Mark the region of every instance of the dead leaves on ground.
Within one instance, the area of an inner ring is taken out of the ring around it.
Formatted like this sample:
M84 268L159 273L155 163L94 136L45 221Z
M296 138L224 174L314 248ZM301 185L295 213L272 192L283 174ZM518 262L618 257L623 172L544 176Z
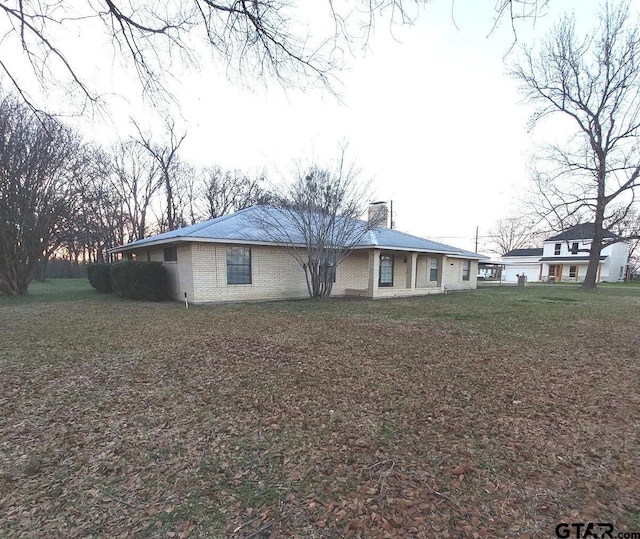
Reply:
M432 304L423 299L424 319L396 321L392 316L402 310L402 302L368 304L372 310L342 315L332 303L326 316L299 316L297 304L179 310L173 306L108 304L96 315L94 302L73 304L64 314L30 305L41 332L50 316L52 328L67 327L67 348L58 334L42 360L42 335L37 339L36 360L25 360L30 350L24 342L20 360L3 360L0 384L0 536L15 537L322 537L547 537L557 522L609 518L620 531L638 529L639 428L637 318L605 328L585 321L561 335L544 337L536 347L484 333L481 326L427 317ZM21 343L5 333L0 338L6 350L19 350ZM29 323L28 308L20 307L24 325ZM597 336L597 346L584 336Z

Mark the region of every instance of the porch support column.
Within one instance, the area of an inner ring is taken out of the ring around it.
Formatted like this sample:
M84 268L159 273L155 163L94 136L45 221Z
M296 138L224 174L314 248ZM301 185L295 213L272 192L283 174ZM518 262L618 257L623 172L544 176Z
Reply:
M417 253L413 253L408 257L407 272L407 276L406 288L411 290L413 294L415 291L416 285L417 257Z
M443 255L442 257L441 266L441 270L439 273L439 280L438 284L440 288L441 292L445 292L445 284L444 275L446 266L448 259L447 255Z
M369 269L368 292L369 297L376 297L378 294L379 270L380 264L380 251L376 249L369 252Z

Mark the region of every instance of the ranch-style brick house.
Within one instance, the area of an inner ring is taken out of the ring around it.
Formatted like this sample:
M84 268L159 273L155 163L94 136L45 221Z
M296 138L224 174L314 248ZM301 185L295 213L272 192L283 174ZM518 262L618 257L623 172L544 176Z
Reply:
M111 253L138 260L161 261L168 271L173 298L198 303L306 298L308 294L304 271L283 245L269 239L258 223L259 212L265 211L265 207L251 207L235 213L140 240L112 249ZM485 256L390 229L385 226L378 226L369 230L365 236L336 268L332 296L357 296L375 298L415 296L477 288L477 262Z

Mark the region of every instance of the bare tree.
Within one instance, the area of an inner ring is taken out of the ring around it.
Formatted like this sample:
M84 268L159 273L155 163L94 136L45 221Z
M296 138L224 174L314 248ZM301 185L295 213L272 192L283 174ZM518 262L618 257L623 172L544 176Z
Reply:
M133 122L138 132L138 138L135 140L146 150L156 163L161 176L164 188L166 207L165 205L166 226L162 226L162 231L173 230L184 224L176 221L177 202L177 198L174 193L176 187L179 179L179 175L180 165L178 153L179 149L186 137L186 133L178 135L175 129L175 122L171 120L166 123L167 138L164 144L160 144L153 141L149 135L144 134L138 124Z
M201 178L198 171L192 164L178 158L174 163L172 174L173 187L172 191L173 197L173 216L175 225L177 228L194 224L201 220L201 216L198 208L201 188ZM161 215L166 215L167 211L163 211Z
M111 206L106 203L112 195L105 171L105 156L100 147L88 144L83 146L84 160L85 165L82 174L82 190L79 194L74 213L67 220L68 224L54 255L57 259L66 255L69 261L77 262L92 262L104 260L105 248L117 245L109 240L113 233L104 222L104 214ZM43 270L46 269L47 260L43 258ZM45 278L45 271L40 271L40 277ZM117 229L113 225L113 232Z
M493 251L502 256L515 249L534 247L538 245L540 240L540 234L536 229L537 222L533 217L525 215L520 215L499 219L489 231L489 238L494 247Z
M251 177L237 170L231 171L224 171L219 165L203 169L203 196L206 208L205 215L208 219L214 218L257 205L268 205L271 201L271 195L264 187L264 176Z
M604 237L604 231L612 229L625 218L634 207L640 172L640 31L637 18L631 17L627 2L614 6L607 3L603 6L598 29L584 36L577 34L574 17L566 17L552 30L536 52L523 47L521 62L512 71L513 76L522 83L522 89L527 98L538 107L532 120L534 125L550 115L559 115L569 120L576 130L565 143L552 145L537 159L535 183L539 195L537 209L543 218L561 223L587 220L594 223L594 236L592 240L587 271L583 285L585 289L595 288L601 249L613 241Z
M30 80L24 67L30 65L32 78L43 87L58 86L68 93L78 94L91 102L99 101L100 92L89 84L90 77L73 61L69 49L77 40L91 34L104 36L113 43L114 65L122 63L136 71L144 93L149 95L166 89L165 81L181 66L196 64L198 55L194 43L205 42L214 61L227 65L231 71L263 79L274 78L286 87L315 81L328 86L331 73L341 66L343 53L359 43L365 45L377 18L387 13L392 22L411 23L428 0L358 0L352 3L327 0L310 10L309 5L299 0L179 0L150 3L142 1L95 0L91 2L6 0L0 3L0 26L3 37L3 49L10 50L0 61L0 69L25 100L37 107L28 90ZM498 0L495 4L496 24L505 17L513 23L519 19L537 16L549 0ZM310 31L311 23L316 23L315 31Z
M110 154L110 162L108 166L108 179L112 190L124 211L126 233L125 231L126 241L133 241L146 237L149 229L148 217L151 205L163 186L163 177L158 163L144 148L134 141L120 143L114 147ZM109 199L102 198L104 203Z
M320 299L330 296L335 276L336 267L346 258L376 224L360 220L369 197L363 184L359 179L360 171L345 161L344 149L335 166L328 168L313 164L298 175L292 184L279 193L273 206L262 206L256 224L262 228L269 240L285 248L304 271L309 297Z
M131 236L130 221L126 214L126 210L122 200L116 191L110 188L110 181L106 176L95 176L90 178L82 194L81 211L75 218L78 234L78 239L82 244L86 253L85 260L89 262L105 262L109 260L107 249L126 243Z
M627 263L627 269L625 279L629 279L633 275L640 271L640 210L635 208L628 213L624 219L620 220L612 231L620 237L628 238L629 252Z
M635 239L630 243L629 250L629 257L627 267L626 278L627 280L631 279L634 275L640 274L640 239Z
M27 293L28 287L38 263L43 258L47 259L69 233L70 226L82 189L82 180L85 166L83 150L79 138L71 130L49 117L35 115L15 98L5 97L0 104L0 292L6 295L23 295Z

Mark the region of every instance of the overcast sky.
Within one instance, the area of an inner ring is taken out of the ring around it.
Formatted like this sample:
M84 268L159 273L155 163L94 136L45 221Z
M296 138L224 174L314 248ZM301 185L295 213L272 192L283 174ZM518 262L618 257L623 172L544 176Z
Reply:
M426 7L415 25L394 29L394 37L381 24L365 57L352 61L350 69L342 74L341 104L328 94L271 91L267 94L243 92L215 76L189 78L190 98L181 104L189 134L185 154L194 161L206 162L212 158L224 167L250 169L267 168L272 175L287 174L292 159L313 156L320 160L335 157L340 141L348 141L351 157L362 167L364 177L371 178L377 200L393 200L397 229L473 250L476 225L484 236L495 220L510 213L513 197L526 188L528 158L534 143L525 128L532 109L522 104L516 83L505 74L505 55L515 40L512 30L506 24L488 37L494 17L492 1L457 0L453 3L439 0ZM530 41L537 35L542 36L558 9L542 19L518 26L518 39ZM580 0L578 14L596 10L597 2ZM552 0L551 5L571 7L571 2Z
M376 200L393 200L397 229L472 250L477 226L482 239L495 221L513 212L513 199L527 190L527 162L537 139L554 134L552 128L535 135L527 133L527 121L533 109L521 102L516 83L506 75L506 63L516 59L508 54L515 37L506 19L492 34L494 0L435 0L423 10L414 26L395 27L392 36L384 23L378 25L367 52L348 60L348 69L340 73L340 100L323 90L284 91L274 83L250 91L224 78L224 66L208 66L203 62L198 72L183 73L172 87L179 104L178 129L187 132L182 156L199 165L213 165L253 172L265 170L276 182L290 173L294 159L319 161L335 159L341 143L348 143L350 158L362 168L364 180L370 180ZM131 134L130 116L144 124L153 115L127 90L139 88L111 73L108 66L101 65L99 76L109 78L124 98L111 98L111 121L103 126L99 120L84 128L102 143ZM517 41L531 44L543 37L547 29L566 10L574 10L579 21L591 24L600 4L595 0L551 0L546 16L517 24ZM75 51L88 65L96 63L96 51L87 46Z

